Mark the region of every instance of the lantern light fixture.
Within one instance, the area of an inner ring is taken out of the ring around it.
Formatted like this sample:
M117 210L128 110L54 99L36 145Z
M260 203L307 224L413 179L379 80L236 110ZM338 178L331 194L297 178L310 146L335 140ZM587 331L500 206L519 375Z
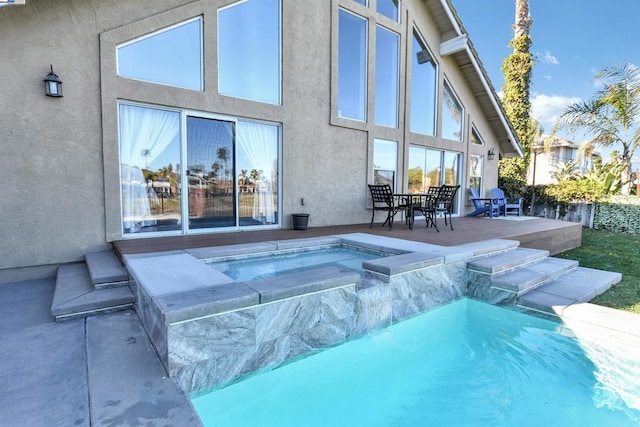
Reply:
M59 78L53 71L52 65L50 65L51 70L44 80L45 86L46 95L52 97L63 97L62 88L62 82Z

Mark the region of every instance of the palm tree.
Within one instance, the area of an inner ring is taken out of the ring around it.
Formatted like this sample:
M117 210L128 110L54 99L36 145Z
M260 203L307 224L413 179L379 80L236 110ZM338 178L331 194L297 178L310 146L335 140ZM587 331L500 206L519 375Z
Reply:
M246 169L241 169L241 172L239 176L239 183L241 187L241 188L246 189L246 187L248 179L248 170Z
M151 155L151 150L147 148L141 150L141 154L144 158L145 156L145 169L148 169L148 159Z
M229 157L227 149L224 147L219 147L217 151L217 155L218 159L222 160L224 165L224 169L223 172L225 176L225 181L229 181L229 175L230 171L228 170L227 163Z
M571 160L567 162L560 162L556 165L554 170L550 172L551 177L558 181L573 179L578 179L581 175L576 161Z
M591 138L586 144L589 149L598 146L607 147L618 146L622 148L620 161L623 167L622 176L622 194L629 195L631 190L632 159L640 143L640 69L630 63L620 67L615 66L605 68L594 77L602 84L602 89L597 92L591 100L575 103L567 107L559 119L555 129L567 129L572 132L583 131L585 135Z
M255 183L259 178L260 180L261 172L256 169L252 169L250 173L250 176L251 180Z

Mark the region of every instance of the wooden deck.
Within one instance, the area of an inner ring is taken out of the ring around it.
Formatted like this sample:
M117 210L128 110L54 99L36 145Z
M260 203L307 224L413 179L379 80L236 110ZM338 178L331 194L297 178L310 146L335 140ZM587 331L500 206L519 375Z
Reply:
M540 218L527 220L474 218L453 218L454 230L445 227L443 219L438 219L439 233L433 228L426 228L424 220L417 220L412 231L401 221L396 221L392 230L387 227L382 227L379 223L370 228L368 224L347 225L323 227L310 227L306 230L295 230L287 229L252 231L242 231L166 237L127 239L113 242L114 249L119 258L126 254L155 252L213 246L217 246L323 236L348 233L367 233L384 236L445 246L452 246L460 244L496 238L518 240L522 247L548 250L553 255L580 246L582 238L582 224Z

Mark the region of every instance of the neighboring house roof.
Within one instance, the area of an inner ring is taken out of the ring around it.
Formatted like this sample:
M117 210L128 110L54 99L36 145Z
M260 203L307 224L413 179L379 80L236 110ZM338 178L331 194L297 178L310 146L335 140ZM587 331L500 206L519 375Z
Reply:
M533 149L538 152L544 151L548 147L552 150L558 148L580 149L581 145L577 142L555 136L543 134L536 138L534 142ZM599 152L595 151L591 151L590 156L600 157ZM548 141L549 137L552 140Z
M545 144L551 148L558 148L562 147L573 148L579 148L580 144L560 137L547 135L544 134L535 139L533 148L536 150L542 150L545 148ZM550 137L552 141L547 141Z
M509 120L498 96L479 57L464 28L461 21L450 0L424 0L442 35L443 41L440 46L440 56L451 56L457 63L468 82L472 91L485 114L498 140L500 153L506 157L523 156L523 150L514 129Z

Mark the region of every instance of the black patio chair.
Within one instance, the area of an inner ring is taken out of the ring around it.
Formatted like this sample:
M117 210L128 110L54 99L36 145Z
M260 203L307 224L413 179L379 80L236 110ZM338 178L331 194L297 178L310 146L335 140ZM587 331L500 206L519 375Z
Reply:
M455 197L460 185L453 186L449 185L442 185L439 190L435 208L436 212L436 217L441 213L443 214L445 221L445 226L448 225L450 226L451 230L453 230L453 225L451 215L452 215L455 201ZM450 217L447 224L447 214Z
M372 228L376 211L383 211L387 213L387 216L382 225L383 226L388 223L390 230L393 226L394 217L398 212L406 210L407 206L402 204L396 203L396 201L391 188L388 184L369 184L373 205L372 212L372 217L370 225L370 228Z
M440 187L430 186L424 194L421 199L421 204L414 207L414 211L418 210L424 215L426 223L426 227L430 226L435 227L437 232L439 232L436 221L437 207L438 198L440 191Z

